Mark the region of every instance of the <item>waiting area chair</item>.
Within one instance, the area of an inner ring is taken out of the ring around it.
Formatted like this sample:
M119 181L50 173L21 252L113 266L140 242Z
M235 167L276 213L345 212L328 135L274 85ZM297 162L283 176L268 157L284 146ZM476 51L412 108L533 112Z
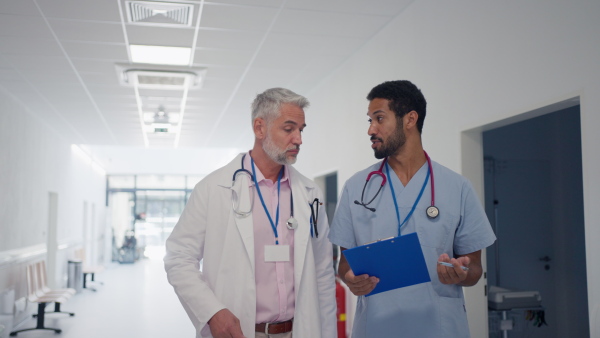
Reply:
M104 266L100 265L91 265L87 264L85 256L85 248L80 248L75 251L75 257L83 262L82 268L83 276L83 288L88 290L96 291L96 289L92 287L88 287L87 282L87 276L90 275L91 277L91 282L95 282L95 275L104 271Z
M38 312L32 316L37 317L37 323L36 327L12 331L9 336L16 336L21 332L35 330L50 330L60 334L61 329L45 327L44 322L46 313L45 308L48 303L55 303L55 310L47 313L65 313L73 316L76 314L69 312L64 312L60 310L60 305L68 300L75 293L75 289L50 289L46 284L47 279L45 261L40 261L27 266L26 270L28 293L27 298L29 302L38 304Z

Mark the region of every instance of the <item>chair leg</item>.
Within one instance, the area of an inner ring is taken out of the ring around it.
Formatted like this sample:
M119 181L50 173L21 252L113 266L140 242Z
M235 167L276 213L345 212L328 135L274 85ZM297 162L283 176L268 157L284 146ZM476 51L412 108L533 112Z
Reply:
M55 332L56 333L61 333L62 331L61 329L53 328L48 328L44 326L45 313L45 309L46 303L38 303L37 324L35 328L31 328L14 331L10 332L10 336L17 336L18 333L26 331L37 330L50 330Z
M61 303L56 302L55 305L55 310L52 312L47 312L50 313L62 313L69 314L71 317L75 315L75 313L62 311L61 312L60 305L61 307Z
M45 312L45 314L60 313L70 314L68 315L71 316L71 317L75 315L75 313L69 312L61 311L60 306L61 308L61 303L57 302L55 302L55 307L54 311L51 311ZM38 314L34 314L32 315L34 318L38 317Z
M94 282L95 282L95 273L91 273L91 281ZM105 283L101 282L97 282L102 285Z
M97 291L97 289L93 287L88 287L87 284L87 277L88 273L87 273L83 273L83 288L86 289L93 291ZM91 281L94 281L94 273L90 273L88 274L91 274Z

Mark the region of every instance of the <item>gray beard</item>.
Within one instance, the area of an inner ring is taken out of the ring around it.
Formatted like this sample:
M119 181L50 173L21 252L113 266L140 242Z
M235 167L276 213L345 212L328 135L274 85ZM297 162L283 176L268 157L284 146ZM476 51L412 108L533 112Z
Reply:
M295 164L297 157L292 157L288 158L286 155L286 151L281 151L273 142L270 136L268 133L263 143L263 149L269 158L275 162L282 165L286 165Z

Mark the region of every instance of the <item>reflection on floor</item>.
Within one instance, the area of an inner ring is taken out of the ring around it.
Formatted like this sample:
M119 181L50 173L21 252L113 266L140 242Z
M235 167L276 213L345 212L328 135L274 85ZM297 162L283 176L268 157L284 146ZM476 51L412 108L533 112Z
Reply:
M162 255L156 254L149 258L143 259L133 264L115 264L110 266L102 273L96 276L96 281L102 281L103 285L96 284L97 292L85 290L74 296L62 306L62 310L76 313L75 318L64 315L46 315L46 327L61 328L63 333L57 335L50 331L37 330L19 333L17 337L31 338L44 337L77 338L136 338L195 337L195 330L179 302L171 286L168 284L163 266ZM16 329L35 327L36 323L33 318L22 324ZM47 307L48 312L53 309L53 304ZM3 333L8 337L8 332Z

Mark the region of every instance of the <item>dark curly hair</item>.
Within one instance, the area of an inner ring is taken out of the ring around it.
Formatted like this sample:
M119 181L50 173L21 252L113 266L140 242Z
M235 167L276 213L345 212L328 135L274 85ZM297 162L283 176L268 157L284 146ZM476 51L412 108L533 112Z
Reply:
M395 81L388 81L375 86L368 94L367 99L370 101L377 98L385 99L389 100L389 108L395 113L397 118L399 119L409 112L414 110L418 113L417 128L421 134L426 114L426 101L421 91L414 84L407 80L397 80Z

